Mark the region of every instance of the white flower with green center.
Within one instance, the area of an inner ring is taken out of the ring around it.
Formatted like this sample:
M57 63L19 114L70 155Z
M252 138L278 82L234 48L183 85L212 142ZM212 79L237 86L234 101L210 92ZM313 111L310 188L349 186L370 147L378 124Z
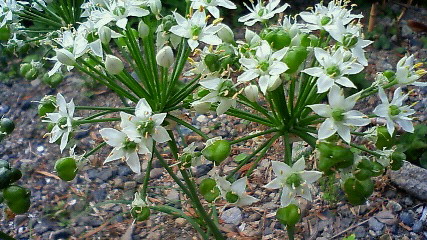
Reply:
M153 146L153 140L159 143L163 143L169 141L171 139L165 128L161 126L167 114L165 113L153 114L151 107L145 99L141 99L137 104L135 111L135 115L130 114L122 112L120 113L121 119L121 123L120 125L124 132L131 141L145 145L146 149L145 149L143 154L149 153L151 154Z
M223 7L229 9L236 9L237 7L234 3L228 0L191 0L191 7L194 9L200 9L200 7L204 7L205 8L211 13L213 17L218 18L220 17L220 12L218 8L219 7Z
M101 136L107 144L113 147L113 149L107 158L104 162L104 164L112 161L120 159L126 161L127 165L131 168L132 171L139 174L141 171L140 161L139 160L138 153L143 154L147 154L147 149L143 141L136 142L131 140L124 132L111 128L104 128L100 130Z
M351 128L354 126L363 126L367 125L371 122L366 115L356 110L352 110L360 96L360 92L346 98L344 96L343 90L338 87L339 86L333 85L328 94L328 99L329 105L325 104L316 104L308 106L317 114L326 119L321 125L318 132L318 139L325 139L338 132L342 139L348 143L351 141Z
M188 39L188 44L192 50L193 50L199 46L199 41L212 45L218 45L222 43L222 40L215 34L221 29L221 25L211 25L207 26L206 17L206 13L203 11L196 11L190 19L186 19L178 13L174 12L174 15L178 25L172 26L170 31L176 35Z
M310 12L301 12L300 16L304 21L308 23L307 26L310 30L316 30L323 29L329 31L331 26L333 26L338 23L338 24L342 24L347 25L353 20L357 18L363 18L363 15L359 14L351 14L351 9L349 10L342 6L341 2L335 1L330 1L327 7L322 4L316 4L314 9Z
M318 93L327 92L334 84L338 84L342 86L347 87L356 88L353 82L347 77L344 75L350 75L359 73L363 70L363 66L351 58L351 52L347 51L341 46L338 50L333 53L329 53L321 48L315 48L314 50L315 56L321 67L314 67L306 69L301 71L311 76L318 77L317 82Z
M287 3L279 7L278 7L280 3L280 0L271 0L268 4L264 5L264 3L262 0L258 0L257 4L255 6L252 0L251 3L252 7L249 7L245 2L244 4L250 12L250 13L246 15L239 18L238 20L239 22L243 22L246 26L253 26L255 23L260 22L264 23L275 15L283 12L291 5L287 4Z
M337 24L331 28L329 32L333 38L346 48L352 52L354 58L360 63L364 66L368 66L368 62L366 58L364 48L374 42L372 41L363 39L361 32L363 27L359 24L351 24L346 27L342 24Z
M142 199L142 197L140 193L139 192L135 192L134 196L134 200L132 201L131 206L132 208L139 207L145 207L149 206L149 202L147 197L144 199Z
M423 86L427 86L427 82L418 82L417 80L427 73L424 69L416 70L415 68L423 65L421 64L415 64L414 66L414 55L409 55L411 56L406 56L401 59L397 64L396 74L396 78L398 82L399 85L403 86L408 85Z
M74 64L76 63L76 59L82 56L87 52L89 44L85 37L84 32L72 32L71 30L63 31L61 38L55 40L62 48L55 49L56 55L52 58L48 59L51 60L56 61L52 69L48 72L49 76L54 74L59 71L62 65L66 65L68 71L74 68Z
M23 10L23 6L20 5L22 4L26 4L28 3L23 1L9 0L0 0L0 28L4 26L5 26L8 21L12 21L14 18L14 12L19 12Z
M69 138L70 133L73 131L73 121L80 119L79 117L73 117L75 109L75 105L72 99L68 104L64 98L59 92L56 97L56 104L58 112L51 113L47 113L46 116L47 119L42 121L45 122L55 124L49 135L50 135L49 143L53 143L60 139L60 148L61 152L66 148Z
M241 58L239 61L244 68L244 73L238 77L238 82L247 82L259 77L259 85L261 90L265 95L267 91L271 91L275 89L280 85L282 81L279 75L283 73L289 68L286 64L281 61L286 54L288 49L286 47L274 53L267 41L263 40L260 45L261 46L257 47L255 55L250 58Z
M217 182L218 187L221 193L221 196L225 199L230 203L235 205L238 206L250 205L260 200L256 198L251 196L249 196L246 192L246 187L247 177L245 177L241 178L233 183L230 183L230 182L226 180L226 177L222 177L216 176L215 179Z
M236 107L237 100L236 100L238 92L233 84L232 80L214 76L210 75L204 79L199 82L201 86L202 86L212 91L198 101L200 102L209 103L214 103L218 102L219 104L216 110L217 114L220 115L224 113L231 107Z
M270 182L264 187L271 189L282 189L281 200L281 206L284 207L290 204L295 202L296 195L302 197L310 201L312 200L310 189L310 185L317 181L322 175L322 173L317 171L305 171L305 162L304 158L300 158L297 162L294 163L292 167L282 162L276 161L272 161L272 168L274 172L277 177Z
M395 127L394 123L397 123L404 130L408 132L414 132L414 126L413 128L412 118L408 117L416 112L408 106L402 104L407 98L409 94L403 94L400 87L395 90L393 98L390 103L386 94L380 86L378 94L382 102L374 109L373 113L377 115L386 119L387 125L387 129L390 135L394 135L393 134Z
M194 142L193 142L183 149L183 154L182 152L181 158L187 158L183 160L188 160L188 158L191 158L191 161L188 162L190 162L192 167L196 167L203 164L204 162L204 158L201 152L197 152L195 151L197 147Z
M126 29L128 21L128 17L143 17L149 15L151 12L143 8L145 6L144 2L126 0L128 1L117 0L108 1L103 7L96 10L92 11L90 15L89 14L90 19L96 22L95 27L98 28L102 26L106 25L114 21L117 26L122 29Z

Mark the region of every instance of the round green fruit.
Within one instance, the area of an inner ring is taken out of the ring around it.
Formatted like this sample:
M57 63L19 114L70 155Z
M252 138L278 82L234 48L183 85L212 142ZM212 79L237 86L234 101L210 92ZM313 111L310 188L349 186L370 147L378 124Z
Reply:
M150 216L150 208L148 207L134 207L133 209L132 207L131 213L132 217L137 221L143 221L147 220Z
M55 166L55 171L56 169L58 175L62 180L66 181L70 181L74 179L77 173L77 164L75 159L71 157L64 157L66 158L62 158L56 161Z
M11 32L9 27L8 26L4 26L0 28L0 41L8 41L11 35Z
M30 206L30 195L31 195L29 190L19 186L13 185L3 190L3 196L9 208L16 214L22 214L28 211L28 210Z
M279 221L281 223L288 226L293 226L300 221L301 217L301 212L298 206L294 204L291 204L285 207L279 208L277 212L276 213L276 217Z
M11 180L11 176L12 172L10 169L3 167L4 168L0 168L0 189L2 189L7 188L10 184Z
M219 165L222 161L223 161L230 155L231 151L231 145L228 141L224 140L217 140L203 150L202 151L203 156L207 159L214 162Z
M8 134L13 133L11 132L15 129L15 125L14 123L11 119L7 118L2 118L0 121L0 132L4 132Z
M200 193L203 195L207 194L213 190L213 189L216 185L216 181L214 179L210 178L206 178L202 180L199 186Z
M12 168L11 171L10 183L13 183L17 181L22 178L22 173L19 169L15 168Z

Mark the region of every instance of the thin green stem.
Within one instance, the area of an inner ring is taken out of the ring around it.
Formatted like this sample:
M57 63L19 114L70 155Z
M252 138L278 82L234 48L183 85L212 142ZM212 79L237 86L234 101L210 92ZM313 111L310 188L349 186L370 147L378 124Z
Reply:
M208 140L210 137L204 133L200 130L188 123L183 120L180 119L172 115L168 114L166 118L167 118L174 121L183 126L191 130L201 136L204 140Z
M249 170L247 171L246 176L250 176L255 169L258 164L262 159L265 155L271 146L280 136L280 134L277 134L271 138L265 148L263 148L259 155L258 155L256 159Z
M260 136L275 132L279 131L278 130L274 128L267 130L262 132L250 135L240 138L237 139L230 142L230 144L234 144L244 141Z
M101 143L90 151L84 154L83 157L84 158L86 158L90 156L106 145L106 142L103 142Z
M153 154L148 162L145 174L142 188L140 194L141 192L141 198L144 199L146 198L147 194L147 189L150 177L151 167L152 169L152 164L153 156L154 156Z
M72 123L74 123L78 125L91 123L102 122L108 122L119 121L122 119L120 118L101 118L103 119L98 119L82 120L77 120Z
M352 143L350 143L350 146L358 149L368 153L374 156L379 158L379 157L383 156L382 155L374 151L370 150L365 147Z

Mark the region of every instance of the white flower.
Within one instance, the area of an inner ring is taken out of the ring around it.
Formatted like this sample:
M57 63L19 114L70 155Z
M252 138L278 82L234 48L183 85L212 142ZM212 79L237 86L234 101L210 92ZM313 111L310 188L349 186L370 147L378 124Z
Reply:
M218 187L221 193L221 196L229 202L238 206L250 205L260 200L256 198L248 195L245 190L246 188L247 177L245 177L241 178L233 183L230 183L230 182L226 180L226 177L222 177L216 176L215 179L217 182Z
M165 128L161 126L167 114L165 113L153 114L150 106L147 101L143 97L137 104L135 111L135 115L130 114L122 112L120 113L121 119L121 127L123 132L126 133L130 140L138 143L142 143L146 147L144 153L151 153L153 146L153 140L159 143L163 143L169 141L171 139Z
M369 40L364 40L361 35L362 28L360 24L349 24L346 29L343 24L337 24L330 28L330 33L333 38L340 43L345 47L351 51L353 55L357 60L360 63L364 66L368 66L368 62L365 55L365 51L363 49L373 42Z
M62 37L56 40L57 42L62 48L55 50L56 56L50 59L51 60L56 61L52 69L48 72L49 76L50 76L59 71L62 65L66 65L68 70L71 70L76 61L76 59L84 55L88 49L88 42L85 37L83 32L72 32L69 30L62 33Z
M52 143L56 142L57 140L61 138L60 143L60 148L61 152L64 150L68 142L69 135L73 131L73 127L72 122L81 118L73 117L74 113L75 107L73 100L71 100L68 104L64 98L59 92L56 97L56 105L59 111L54 113L47 113L46 117L47 119L42 121L44 122L51 123L55 124L51 132L50 133L50 137L49 142Z
M128 20L128 17L142 17L146 16L150 14L150 12L142 7L144 2L127 0L128 1L116 0L112 0L104 3L106 4L103 7L93 11L90 13L89 17L96 22L95 27L98 28L105 25L109 24L110 22L114 22L119 28L126 29L127 24Z
M175 50L179 44L181 40L181 37L174 34L170 32L170 28L167 28L168 23L162 23L157 27L156 32L156 49L160 49L165 45L170 43ZM168 17L172 17L173 19L172 15L166 16ZM140 31L140 35L141 37L141 33ZM163 18L164 20L166 17ZM167 22L171 20L166 21Z
M383 89L380 86L378 94L382 102L374 109L373 113L377 115L386 119L387 123L387 129L390 135L392 136L395 128L393 123L397 123L404 130L408 132L414 132L414 128L412 123L412 119L407 116L414 114L416 112L408 106L402 106L404 101L408 98L408 94L403 94L400 87L395 90L393 98L391 102L389 103L387 96Z
M363 15L359 14L360 15L351 14L351 11L346 9L345 6L341 6L342 1L335 1L331 0L327 7L319 3L315 5L314 11L308 12L301 12L300 15L303 20L308 23L307 27L311 30L323 29L329 32L330 28L329 27L334 25L338 23L341 24L347 25L353 20L357 18L363 18Z
M200 81L200 85L212 91L201 99L198 101L206 103L211 103L220 102L216 110L217 114L220 115L224 113L231 107L236 107L236 102L237 92L234 86L232 81L229 79L224 79L219 77L213 76L208 76L208 77Z
M325 104L319 104L309 105L308 107L312 108L314 112L322 117L328 118L321 124L318 133L318 139L325 139L331 136L336 132L349 144L351 140L350 128L353 126L364 126L370 123L370 120L362 113L356 110L351 110L354 106L360 95L360 92L346 98L345 99L342 89L335 85L333 85L328 93L328 97L329 105Z
M203 164L204 163L204 159L203 155L199 152L197 152L195 151L197 147L194 142L193 142L183 149L183 151L182 155L190 155L191 157L191 165L192 167L196 167Z
M23 6L19 5L22 4L27 4L27 3L23 1L9 0L0 0L0 28L4 26L5 26L8 21L12 21L14 18L14 12L19 12L23 10Z
M398 82L398 84L403 86L405 85L426 86L427 86L427 82L417 82L418 79L422 76L426 74L426 71L421 69L417 71L416 72L415 67L419 66L419 64L414 64L414 55L409 55L411 56L406 56L401 59L397 64L396 74L396 78Z
M277 189L282 188L281 203L282 208L290 204L295 202L295 196L301 196L311 202L312 198L309 186L313 183L317 181L322 175L322 173L317 171L305 171L305 162L304 158L300 158L297 162L294 163L292 167L282 162L276 161L272 161L272 167L274 172L277 177L270 182L264 187L271 189Z
M219 25L211 25L207 26L206 19L206 13L203 11L196 11L190 19L186 19L178 13L174 12L174 15L178 25L172 26L170 31L178 36L185 38L188 38L188 43L191 49L193 50L199 46L199 40L208 44L213 45L218 45L222 43L222 40L218 36L214 35L220 30L221 26Z
M146 199L142 199L141 195L138 191L136 192L135 192L134 196L134 200L132 201L131 206L132 208L137 207L145 207L149 206L149 202L147 196Z
M245 69L244 73L238 77L238 82L247 82L259 77L259 85L262 92L266 94L267 90L271 91L277 88L281 83L280 74L284 73L288 68L286 64L281 61L287 52L288 48L284 48L278 51L273 52L270 46L267 41L263 40L260 45L256 50L255 56L253 56L250 58L241 58L239 61Z
M147 149L143 141L138 142L130 140L130 138L124 132L111 128L104 128L100 130L101 136L107 144L114 147L110 154L104 162L104 164L115 160L121 159L126 161L126 162L133 172L137 173L141 172L140 162L139 160L138 153L142 154L146 154L148 150Z
M220 17L220 12L217 6L222 7L229 9L237 9L236 5L232 2L228 0L190 0L192 1L191 6L194 9L200 9L200 7L204 7L205 8L211 13L213 17L218 18Z
M280 3L280 0L271 0L268 4L264 6L264 4L262 0L258 0L258 4L254 5L252 0L251 3L252 7L249 7L245 2L244 5L249 9L250 13L246 15L239 18L238 21L240 22L244 22L245 25L250 26L254 25L257 22L264 22L271 18L276 14L280 13L286 10L290 5L288 4L287 3L276 9Z
M321 67L314 67L306 69L302 71L308 75L318 77L317 83L318 93L322 93L327 91L336 83L341 85L345 87L349 87L356 88L352 81L343 75L356 74L362 71L363 67L361 64L357 63L350 59L348 59L351 53L347 51L341 46L337 51L331 54L324 50L320 48L314 48L315 56Z

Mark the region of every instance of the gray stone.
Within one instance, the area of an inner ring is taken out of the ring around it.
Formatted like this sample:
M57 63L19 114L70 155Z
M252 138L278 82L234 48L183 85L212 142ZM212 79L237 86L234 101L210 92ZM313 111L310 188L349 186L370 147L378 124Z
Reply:
M402 210L402 207L398 202L391 200L387 203L386 208L394 212L397 212Z
M69 229L60 229L62 230L58 230L51 233L50 238L55 240L62 239L67 239L72 235L72 231Z
M127 181L129 182L125 182L124 187L125 190L132 190L136 188L136 182L134 181Z
M414 219L412 214L408 212L402 212L399 217L400 217L400 220L406 225L411 227L414 223Z
M389 171L391 181L395 184L400 188L406 191L412 195L422 200L427 200L427 181L424 180L427 179L427 169L422 168L414 165L406 161L405 161L403 166L400 170L396 171Z
M20 225L27 219L27 215L16 215L14 219L14 223L15 227L19 226Z
M355 228L354 232L357 238L364 239L362 238L366 237L366 233L367 235L365 228L363 226L359 226Z
M418 233L422 231L423 229L423 225L422 221L418 220L413 224L412 228L413 232Z
M111 179L113 175L113 170L109 168L102 168L98 176L99 179L105 182Z
M241 223L242 219L242 214L241 210L237 207L234 207L227 210L222 213L221 218L225 223L231 224L238 225Z
M164 171L163 168L153 168L150 172L150 177L155 179L159 178L163 175Z
M121 176L127 176L132 174L132 170L127 166L119 166L118 171L118 175Z
M195 177L197 177L197 178L205 175L213 168L213 164L202 164L204 165L197 166L194 171Z
M172 202L178 202L180 199L179 192L177 190L173 189L167 194L166 198Z
M384 224L380 222L374 217L373 217L371 218L370 218L368 222L369 224L370 229L375 230L373 231L379 232L383 230L384 226Z

